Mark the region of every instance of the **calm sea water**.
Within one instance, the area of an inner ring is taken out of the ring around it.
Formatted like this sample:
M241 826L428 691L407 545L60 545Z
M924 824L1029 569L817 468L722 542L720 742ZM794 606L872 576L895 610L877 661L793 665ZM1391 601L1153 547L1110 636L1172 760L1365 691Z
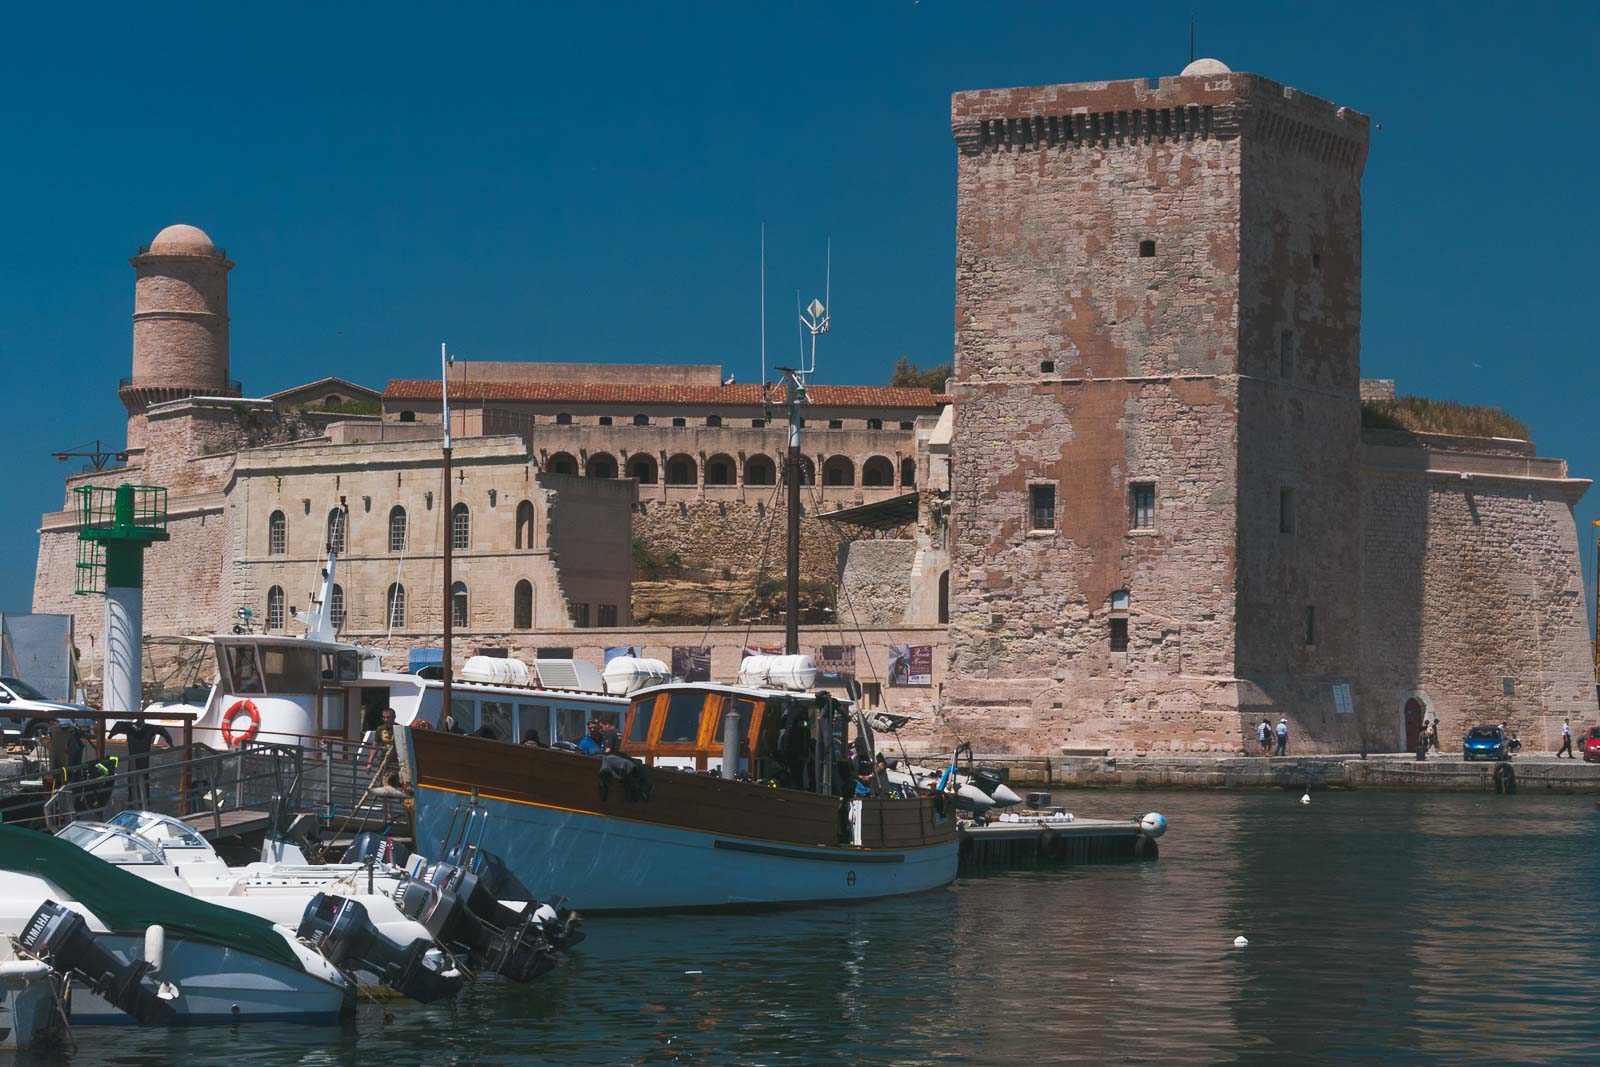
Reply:
M558 1064L771 1064L1338 1063L1600 1063L1600 899L1600 814L1591 798L1317 793L1307 808L1292 794L1062 794L1080 815L1116 816L1160 809L1172 822L1159 861L963 880L949 891L867 906L745 915L594 920L589 939L557 973L524 988L482 984L451 1005L383 1013L369 1008L345 1027L298 1029L268 1025L180 1032L80 1029L76 1055L17 1059L18 1063L89 1065Z

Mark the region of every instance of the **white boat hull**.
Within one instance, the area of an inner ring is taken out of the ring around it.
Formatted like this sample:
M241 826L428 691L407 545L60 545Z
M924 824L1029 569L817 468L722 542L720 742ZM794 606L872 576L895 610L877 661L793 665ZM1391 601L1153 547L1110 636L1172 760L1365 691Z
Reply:
M798 846L584 813L527 803L480 797L478 803L489 811L479 846L498 857L540 899L561 895L580 911L658 911L862 900L920 892L948 885L956 876L958 841L907 849L867 849ZM455 807L464 799L459 794L423 786L416 793L417 844L424 852L436 853Z

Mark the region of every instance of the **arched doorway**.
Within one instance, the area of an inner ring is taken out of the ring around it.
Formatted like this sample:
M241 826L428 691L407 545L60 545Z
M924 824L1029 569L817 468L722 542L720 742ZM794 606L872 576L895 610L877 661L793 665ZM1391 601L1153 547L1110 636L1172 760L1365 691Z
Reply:
M1418 698L1414 696L1406 699L1403 707L1405 751L1416 752L1419 746L1424 723L1425 704Z

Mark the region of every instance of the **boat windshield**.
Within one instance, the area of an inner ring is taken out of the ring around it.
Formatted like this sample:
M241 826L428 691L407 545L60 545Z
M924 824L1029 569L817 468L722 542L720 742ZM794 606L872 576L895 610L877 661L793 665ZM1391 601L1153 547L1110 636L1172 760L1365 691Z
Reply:
M220 644L218 657L228 692L241 695L280 694L315 694L321 685L323 677L322 654L318 649L281 643L261 643L244 642Z
M104 861L118 865L162 865L165 860L157 848L122 829L104 824L75 822L56 834L61 839Z
M117 827L128 832L153 845L165 848L189 848L210 850L210 846L201 835L185 823L167 816L152 812L129 810L120 813L110 820L108 825Z

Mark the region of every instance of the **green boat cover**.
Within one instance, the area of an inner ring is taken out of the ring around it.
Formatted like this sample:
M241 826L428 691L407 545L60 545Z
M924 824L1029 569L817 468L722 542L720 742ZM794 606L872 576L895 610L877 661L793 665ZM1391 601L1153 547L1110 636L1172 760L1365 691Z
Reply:
M150 925L160 924L172 933L234 949L303 972L303 964L269 920L178 893L123 870L59 838L0 824L0 869L46 878L69 898L90 910L108 929L123 934L140 934Z

